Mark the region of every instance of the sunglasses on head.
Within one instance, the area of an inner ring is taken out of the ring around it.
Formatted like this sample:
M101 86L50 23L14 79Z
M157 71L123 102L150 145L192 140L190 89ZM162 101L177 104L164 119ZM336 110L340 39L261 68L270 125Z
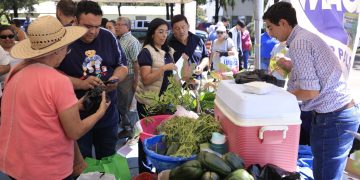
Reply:
M219 31L217 31L217 34L223 34L225 32Z
M12 39L16 36L14 35L0 35L0 38L3 39L10 38L8 39Z

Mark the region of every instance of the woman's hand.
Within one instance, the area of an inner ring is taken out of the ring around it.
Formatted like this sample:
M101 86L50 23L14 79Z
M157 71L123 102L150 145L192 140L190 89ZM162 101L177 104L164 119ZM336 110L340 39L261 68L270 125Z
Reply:
M164 71L177 70L177 68L174 63L170 63L166 64L160 68Z
M102 93L102 100L98 109L96 112L96 114L98 114L101 118L104 115L107 109L111 103L110 99L107 103L106 94L106 93L104 90Z

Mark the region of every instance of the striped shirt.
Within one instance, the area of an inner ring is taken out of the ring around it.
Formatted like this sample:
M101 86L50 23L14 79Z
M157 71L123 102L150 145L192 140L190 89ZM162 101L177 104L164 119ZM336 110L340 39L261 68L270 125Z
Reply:
M141 49L141 45L139 41L130 33L132 32L127 32L120 37L119 42L124 52L127 59L128 74L134 74L134 63L136 63L137 59L137 57Z
M339 61L331 49L321 38L297 25L293 29L287 40L287 44L289 47L289 54L293 64L293 66L288 83L288 90L291 91L299 89L306 90L318 90L320 94L315 98L310 100L304 101L301 107L302 111L315 111L319 113L323 113L332 112L344 106L352 100L349 90L342 72L341 66Z

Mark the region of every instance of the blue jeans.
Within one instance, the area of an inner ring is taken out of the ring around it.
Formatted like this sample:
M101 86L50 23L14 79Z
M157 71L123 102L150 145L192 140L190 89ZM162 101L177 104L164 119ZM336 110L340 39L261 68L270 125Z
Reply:
M312 122L312 126L310 138L311 146L314 157L313 166L313 172L315 180L341 180L346 163L348 155L353 143L354 137L350 134L344 131L348 130L357 132L359 125L359 108L356 104L354 107L341 111L322 114L318 114L314 113L314 118Z
M117 140L118 127L117 124L113 124L113 125L102 127L93 128L83 136L77 141L81 152L84 157L88 157L92 158L92 146L94 146L95 150L96 159L100 159L115 154L115 151Z
M250 51L246 50L244 50L243 53L242 59L244 63L243 64L244 69L248 69L248 61L250 53Z

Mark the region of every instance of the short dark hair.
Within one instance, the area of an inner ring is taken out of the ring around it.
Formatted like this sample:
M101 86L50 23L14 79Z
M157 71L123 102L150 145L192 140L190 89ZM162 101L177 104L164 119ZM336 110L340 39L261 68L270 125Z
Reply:
M76 3L71 0L61 0L57 3L56 8L57 10L61 11L61 13L68 17L71 16L75 16L76 10Z
M237 21L237 25L238 25L242 28L246 27L245 26L245 23L243 21L239 20Z
M79 20L80 15L83 14L89 14L89 13L93 14L97 16L103 16L103 13L98 3L93 1L81 1L77 4L76 17Z
M173 29L173 25L178 22L183 21L185 21L189 26L189 24L186 17L183 15L179 14L174 16L173 17L171 21L171 26Z
M223 22L225 22L229 21L229 18L224 16L224 17L221 18L222 23Z
M21 24L21 22L17 19L13 19L10 23L10 24L14 24L16 27L20 28Z
M106 25L109 20L106 18L102 18L101 25L103 28L106 28Z
M0 25L0 33L5 30L10 30L15 36L15 32L13 28L14 27L12 27L9 25Z
M286 20L289 24L290 26L294 27L298 24L297 22L296 11L291 4L292 3L285 2L281 1L283 2L278 2L274 4L270 7L268 9L264 14L262 18L264 19L262 20L267 20L276 25L279 25L279 21L282 19Z
M144 43L144 46L148 45L148 44L152 46L157 52L158 50L154 45L153 34L154 36L155 31L159 26L164 25L168 26L168 23L164 20L160 18L154 18L149 24L148 29ZM168 45L166 40L164 45L162 45L162 50L163 50L168 53L170 51L170 47Z

